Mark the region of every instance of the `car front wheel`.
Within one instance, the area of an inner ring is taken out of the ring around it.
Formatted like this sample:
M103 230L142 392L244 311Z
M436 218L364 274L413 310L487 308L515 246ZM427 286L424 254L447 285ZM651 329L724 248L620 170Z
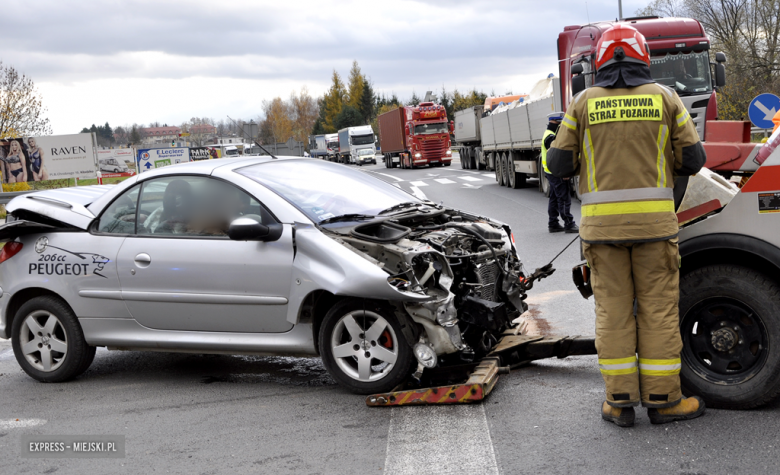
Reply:
M83 373L93 361L96 349L86 343L82 330L76 317L68 306L58 298L50 296L42 296L34 298L22 305L15 315L12 327L13 340L12 345L15 356L22 369L31 377L42 382L61 382L69 380Z
M378 303L359 300L345 300L335 305L327 314L323 320L319 335L319 346L324 365L337 382L356 394L369 394L390 391L406 379L410 373L413 361L412 351L401 332L401 327L392 310Z

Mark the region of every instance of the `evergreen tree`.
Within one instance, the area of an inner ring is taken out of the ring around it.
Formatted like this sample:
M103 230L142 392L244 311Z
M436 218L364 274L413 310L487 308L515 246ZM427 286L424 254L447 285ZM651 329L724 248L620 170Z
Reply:
M363 117L365 123L371 122L375 115L374 102L375 104L375 97L372 85L368 80L364 80L364 86L359 103L359 110Z
M348 97L347 104L355 109L360 110L363 93L365 86L365 78L363 76L356 60L354 60L349 75L347 95Z
M359 110L346 104L336 118L334 125L337 131L338 130L349 127L364 125L365 123Z
M413 91L412 97L411 98L407 103L406 105L413 106L417 106L421 101L421 99L415 94L417 93Z
M335 125L336 116L340 113L343 105L343 100L346 92L344 84L339 75L334 68L332 79L332 84L330 88L323 98L324 120L323 126L327 133L336 133L338 129Z

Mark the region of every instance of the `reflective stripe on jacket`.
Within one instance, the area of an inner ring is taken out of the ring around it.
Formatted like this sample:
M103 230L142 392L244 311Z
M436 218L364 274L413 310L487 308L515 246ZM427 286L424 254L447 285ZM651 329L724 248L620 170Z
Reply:
M541 157L542 164L543 168L546 173L550 174L550 170L548 169L547 162L547 153L548 149L545 145L546 138L550 136L556 134L548 128L545 131L542 138Z
M560 129L546 158L547 168L560 177L559 170L571 169L570 175L579 174L579 184L582 197L582 220L579 233L583 241L592 243L637 242L667 239L676 236L678 229L673 196L674 176L690 169L696 174L706 160L693 121L675 92L657 84L648 84L636 87L616 89L592 87L574 97L565 115Z

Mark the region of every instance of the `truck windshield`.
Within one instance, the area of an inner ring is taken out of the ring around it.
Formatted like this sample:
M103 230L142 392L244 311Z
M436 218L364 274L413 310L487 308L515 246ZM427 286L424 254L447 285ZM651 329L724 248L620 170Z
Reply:
M712 87L708 51L698 53L694 52L686 54L680 53L651 57L651 75L656 82L670 87L676 90L680 96L712 92Z
M352 145L365 145L374 143L374 139L373 134L369 135L352 136L351 138L352 142Z
M433 123L417 125L415 126L414 131L415 135L427 135L443 133L447 133L447 124L443 122L438 123Z
M331 149L335 149L339 148L339 143L337 142L329 142L327 145L328 148Z

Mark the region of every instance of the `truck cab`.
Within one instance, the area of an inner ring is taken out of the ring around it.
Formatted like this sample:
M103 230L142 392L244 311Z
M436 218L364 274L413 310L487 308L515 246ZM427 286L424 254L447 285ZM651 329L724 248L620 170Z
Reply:
M360 150L369 150L373 157L376 153L375 136L372 128L369 124L364 126L359 126L342 129L338 132L339 152L339 161L342 163L357 163L357 158Z
M645 36L651 53L651 75L656 82L675 90L690 114L701 139L705 138L706 121L717 119L716 87L725 85L725 54L715 54L714 75L710 55L710 40L701 24L697 20L686 18L639 17L623 20ZM568 106L573 94L593 84L596 46L604 31L613 26L617 22L597 22L592 24L567 26L558 36L559 74L564 105Z

